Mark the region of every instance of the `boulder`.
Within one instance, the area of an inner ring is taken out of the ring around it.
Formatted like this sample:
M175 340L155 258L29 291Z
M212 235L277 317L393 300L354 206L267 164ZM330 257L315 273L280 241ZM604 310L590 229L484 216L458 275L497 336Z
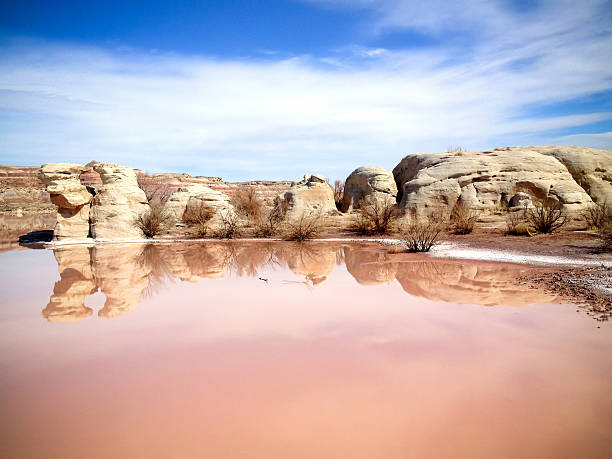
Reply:
M229 196L221 192L212 189L204 185L193 183L180 186L168 199L165 205L166 210L175 220L179 225L182 220L183 215L187 207L197 205L201 203L209 207L216 214L231 207Z
M435 209L449 212L459 200L476 210L485 211L495 211L501 205L506 205L519 193L514 202L527 199L532 199L540 202L551 199L558 200L569 213L581 214L592 202L591 198L576 181L565 165L552 155L544 154L529 147L517 147L490 151L434 154L415 154L407 156L392 170L400 191L400 207L414 209L418 212L424 209Z
M46 186L52 203L57 206L57 221L54 231L54 238L58 240L65 239L84 239L88 237L89 233L90 203L93 197L86 187L80 184L79 175L87 169L83 165L64 163L53 163L41 166L39 177Z
M303 180L292 182L290 189L275 198L274 203L276 207L280 207L288 219L300 218L302 216L317 213L324 215L337 212L334 197L333 188L327 183L322 175L314 174L309 176L305 175Z
M397 194L397 188L394 177L392 172L377 166L364 166L356 169L349 175L345 182L344 195L341 208L342 212L349 212L350 210L359 208L359 203L362 199L367 198L387 200L391 198L395 201Z
M98 163L94 165L94 170L99 173L102 183L94 198L91 213L91 233L94 238L110 240L115 239L134 239L143 237L142 231L135 224L137 218L150 208L144 191L139 187L135 171L130 167L104 163Z

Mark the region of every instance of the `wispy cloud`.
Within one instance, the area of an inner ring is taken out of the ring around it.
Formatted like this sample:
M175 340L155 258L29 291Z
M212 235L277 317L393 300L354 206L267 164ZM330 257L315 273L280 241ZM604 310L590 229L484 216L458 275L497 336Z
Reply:
M270 53L261 59L227 60L209 57L118 50L31 41L7 41L0 50L0 162L19 164L58 161L84 162L94 159L119 162L150 170L188 170L195 174L221 175L228 179L257 178L293 178L311 170L342 178L358 165L377 164L391 168L408 152L444 150L450 144L476 149L508 144L552 143L564 134L559 131L612 119L607 109L544 116L531 114L531 108L612 91L612 41L605 2L583 2L578 10L569 2L542 2L532 11L512 11L496 2L443 2L363 1L361 6L372 10L372 29L412 28L431 34L453 27L473 30L473 44L459 51L452 40L435 48L389 49L354 45L324 56L298 56L284 59ZM612 148L611 137L570 137Z

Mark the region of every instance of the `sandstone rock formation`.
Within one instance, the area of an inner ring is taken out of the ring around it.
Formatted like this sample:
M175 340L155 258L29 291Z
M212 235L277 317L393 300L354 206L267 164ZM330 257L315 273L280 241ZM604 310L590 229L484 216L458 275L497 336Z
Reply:
M212 210L216 214L232 208L229 196L201 184L194 183L190 183L180 187L173 193L169 197L165 205L166 211L170 214L177 224L181 223L183 215L188 207L204 205Z
M99 173L103 185L98 189L92 205L91 218L91 235L97 239L131 239L144 237L141 231L135 224L136 218L146 212L149 207L144 191L139 187L134 170L130 167L104 163L99 163L94 166L94 170Z
M386 200L391 198L395 201L397 194L397 187L392 172L377 166L364 166L356 169L349 175L345 182L344 195L341 208L341 212L347 212L353 209L359 208L359 203L361 199L368 197L375 199L382 199Z
M567 211L576 215L584 211L592 202L591 198L574 179L566 167L554 155L545 153L531 147L514 147L510 149L501 149L492 151L436 154L415 154L407 156L392 170L400 191L400 206L420 211L428 208L450 210L459 200L475 209L493 211L499 206L526 200L526 196L518 193L525 193L531 199L539 201L554 199L562 203ZM593 150L598 154L602 150ZM603 159L607 154L601 153Z
M93 197L86 187L81 185L79 177L86 168L80 165L65 163L44 164L40 171L40 178L45 184L50 195L51 202L57 206L57 221L54 232L55 239L84 239L88 237L89 233L90 203Z
M334 197L333 188L326 182L324 177L318 174L314 174L309 176L305 175L303 180L293 182L289 190L277 196L274 201L275 206L279 207L285 212L286 218L290 219L299 218L303 215L318 214L324 215L337 212Z

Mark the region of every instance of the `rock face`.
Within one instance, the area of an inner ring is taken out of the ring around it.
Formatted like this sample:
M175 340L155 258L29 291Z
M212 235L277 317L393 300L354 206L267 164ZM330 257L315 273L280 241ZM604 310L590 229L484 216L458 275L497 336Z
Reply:
M79 164L59 163L42 165L40 172L40 178L46 186L52 203L57 206L57 221L54 232L55 239L84 239L88 237L89 233L90 203L93 197L86 187L80 184L79 175L87 169Z
M553 155L555 146L544 152L544 147L512 147L493 151L434 154L420 154L408 155L394 168L393 173L400 190L400 206L420 211L427 208L449 210L460 200L476 210L493 210L500 206L523 202L527 200L542 201L549 199L558 200L568 212L578 214L584 211L592 202L591 198L576 181L566 166ZM605 159L609 153L601 150L584 149L583 155L591 152ZM608 164L605 170L611 170L612 164Z
M323 215L337 212L332 187L326 182L324 177L318 174L314 174L309 176L305 175L303 180L299 181L293 182L289 190L277 196L274 201L274 204L284 210L287 219L291 219L319 212Z
M165 205L165 209L175 220L179 225L182 219L185 210L189 207L200 205L204 205L210 208L216 216L222 211L234 209L230 203L230 198L225 194L200 184L191 183L180 187L169 197Z
M148 202L144 191L139 187L134 170L130 167L111 164L99 163L94 166L94 170L100 174L102 185L98 190L93 202L91 216L91 233L94 238L103 239L143 238L143 234L140 229L135 226L135 220L149 208Z
M377 166L365 166L358 168L351 173L346 180L341 210L343 212L347 212L353 209L359 208L359 203L361 199L368 197L386 200L390 198L396 199L397 193L397 188L394 177L392 172Z

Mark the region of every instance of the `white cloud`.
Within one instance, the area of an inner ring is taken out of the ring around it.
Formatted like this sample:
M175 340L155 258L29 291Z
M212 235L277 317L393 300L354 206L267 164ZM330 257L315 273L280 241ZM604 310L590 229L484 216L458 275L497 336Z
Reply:
M612 132L605 132L601 133L587 133L564 136L557 138L555 143L566 145L578 145L593 148L598 148L609 149L612 145Z
M600 2L590 2L578 10L563 2L567 11L542 22L541 13L552 8L550 1L540 6L534 17L518 12L509 12L495 3L419 2L419 9L408 8L415 3L385 1L362 3L376 12L372 19L378 29L405 27L428 31L451 27L456 20L460 29L480 27L487 40L476 40L468 53L460 52L452 42L435 48L399 50L353 46L326 56L300 56L282 60L271 53L263 60L222 60L205 57L94 48L34 42L12 42L0 50L0 162L17 164L65 161L86 162L92 159L119 162L150 170L188 171L195 174L220 175L229 179L258 178L295 178L310 170L341 178L360 165L377 164L391 169L405 154L418 151L441 151L451 144L471 149L526 143L554 143L559 130L612 119L612 114L604 110L567 115L553 114L546 116L530 114L533 108L612 90L612 39L602 20ZM601 138L599 146L612 147L610 136ZM451 4L448 14L437 14L444 5ZM489 22L478 23L486 14Z

